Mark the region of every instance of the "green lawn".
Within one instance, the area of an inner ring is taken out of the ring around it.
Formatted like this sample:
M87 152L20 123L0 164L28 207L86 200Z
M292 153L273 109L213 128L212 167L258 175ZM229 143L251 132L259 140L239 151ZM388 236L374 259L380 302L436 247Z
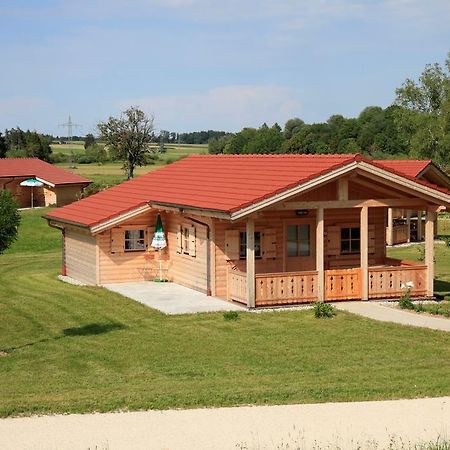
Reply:
M0 257L0 313L2 320L0 331L0 349L8 355L0 357L0 416L36 413L76 412L257 404L269 404L403 398L450 395L450 334L377 322L344 313L327 320L315 319L311 311L281 312L256 314L242 313L238 321L225 321L221 313L174 316L165 316L144 306L100 288L71 286L55 280L60 266L59 234L38 217L46 211L22 212L23 221L19 240L10 251Z

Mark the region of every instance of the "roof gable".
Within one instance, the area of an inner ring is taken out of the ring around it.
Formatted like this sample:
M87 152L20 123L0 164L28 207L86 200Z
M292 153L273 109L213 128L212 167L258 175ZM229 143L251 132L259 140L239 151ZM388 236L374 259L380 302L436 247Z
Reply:
M356 154L336 154L334 155L194 155L109 189L87 198L51 212L47 217L51 219L75 223L88 227L92 227L147 204L163 205L220 212L232 215L256 208L265 203L270 199L269 203L283 197L293 195L302 189L311 188L318 181L323 182L329 177L334 177L352 170L361 162L368 163L406 178L410 176L385 167L379 162L375 163ZM410 177L414 182L418 182L414 177ZM429 186L428 182L420 182Z
M37 158L0 158L0 178L21 177L35 177L51 185L74 184L87 184L91 183L91 180L72 173L61 168L48 163Z

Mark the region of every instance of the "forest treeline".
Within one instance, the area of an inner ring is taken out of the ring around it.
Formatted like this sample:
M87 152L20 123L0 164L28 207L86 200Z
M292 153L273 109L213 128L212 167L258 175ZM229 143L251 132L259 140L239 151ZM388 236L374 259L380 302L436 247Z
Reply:
M209 140L209 153L361 153L374 158L412 158L431 159L448 169L450 165L450 53L443 67L439 63L427 65L418 80L408 79L397 89L394 103L385 109L375 106L366 107L356 118L346 118L341 115L333 115L324 123L307 124L299 118L294 118L287 121L283 129L276 123L269 127L266 123L258 128L244 128L240 132Z

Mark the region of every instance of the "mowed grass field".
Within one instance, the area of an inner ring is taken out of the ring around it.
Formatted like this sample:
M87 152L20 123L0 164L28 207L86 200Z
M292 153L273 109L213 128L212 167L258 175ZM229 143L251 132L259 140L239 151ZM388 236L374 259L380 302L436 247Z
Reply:
M95 163L89 164L71 163L70 158L72 153L79 156L85 153L84 142L80 141L74 141L67 144L51 144L53 154L62 154L68 161L56 164L65 169L90 179L95 182L106 184L117 184L125 179L125 175L122 167L123 163L108 161L102 164ZM208 152L208 145L170 144L165 144L166 149L165 153L158 154L158 160L153 164L141 167L137 167L135 171L135 175L141 175L164 165L182 158L191 154L203 154Z
M222 313L168 316L98 287L76 287L56 280L60 265L60 234L39 217L47 210L23 211L19 241L0 258L0 313L2 320L0 337L0 416L30 414L199 407L253 404L281 404L313 402L371 400L450 395L450 333L441 332L372 321L341 312L332 319L315 320L311 310L261 313L240 313L238 321L225 321Z

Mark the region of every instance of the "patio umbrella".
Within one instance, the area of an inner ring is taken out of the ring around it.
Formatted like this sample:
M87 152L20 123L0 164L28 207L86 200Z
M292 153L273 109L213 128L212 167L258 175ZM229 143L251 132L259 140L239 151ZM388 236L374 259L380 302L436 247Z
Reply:
M33 178L22 181L20 184L20 186L26 186L31 187L31 208L35 207L34 206L34 187L41 187L45 184L38 180Z
M161 218L159 214L158 215L153 238L151 244L152 247L159 252L159 279L153 280L161 282L163 281L168 281L164 279L163 280L162 271L161 250L167 246L165 235Z

